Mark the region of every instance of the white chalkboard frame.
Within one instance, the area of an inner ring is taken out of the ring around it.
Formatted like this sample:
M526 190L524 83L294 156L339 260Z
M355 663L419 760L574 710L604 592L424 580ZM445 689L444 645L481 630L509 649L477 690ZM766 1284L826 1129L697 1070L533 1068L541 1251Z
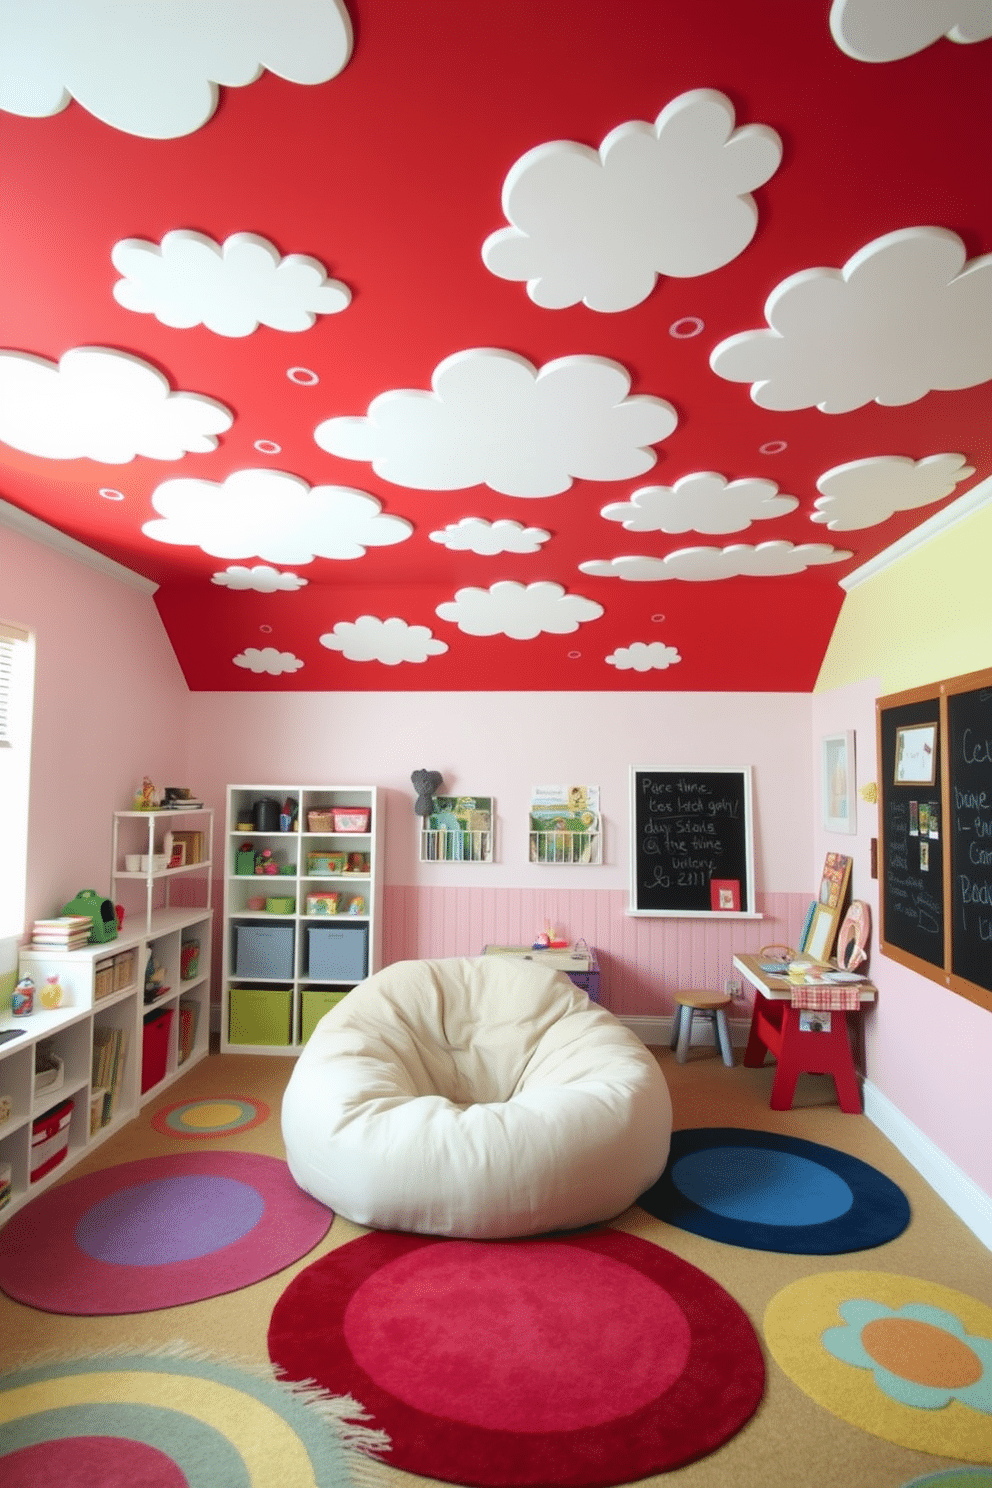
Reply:
M697 765L630 766L630 808L629 837L630 859L628 916L651 918L699 918L711 920L760 920L764 918L761 912L753 908L746 910L728 910L644 907L638 901L638 842L637 835L639 784L645 775L673 776L726 775L739 783L744 806L743 839L748 904L754 905L756 893L754 871L752 766Z

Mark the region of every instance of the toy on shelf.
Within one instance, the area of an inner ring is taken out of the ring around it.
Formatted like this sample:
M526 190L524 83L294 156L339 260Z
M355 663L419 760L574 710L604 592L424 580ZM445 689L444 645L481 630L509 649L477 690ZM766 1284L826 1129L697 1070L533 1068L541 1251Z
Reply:
M144 999L145 1003L153 1002L171 989L165 984L166 969L156 958L153 951L150 951L146 966L144 988Z
M31 976L25 976L18 981L13 991L11 1012L15 1016L29 1016L33 1011L35 984Z
M569 943L567 937L563 937L556 927L546 923L545 929L537 935L532 945L532 949L536 950L545 949L558 949L567 947Z
M157 789L149 777L145 776L139 789L136 793L134 801L134 810L149 811L158 809Z

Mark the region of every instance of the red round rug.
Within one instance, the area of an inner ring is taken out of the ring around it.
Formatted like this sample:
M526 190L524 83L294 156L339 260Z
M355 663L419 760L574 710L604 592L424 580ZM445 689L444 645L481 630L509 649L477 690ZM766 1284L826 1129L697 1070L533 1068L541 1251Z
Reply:
M423 1476L480 1488L547 1488L547 1484L600 1488L668 1470L713 1451L751 1418L764 1392L764 1365L757 1337L743 1310L712 1278L658 1246L609 1228L584 1235L514 1241L465 1241L383 1232L362 1236L320 1259L293 1279L274 1309L269 1331L269 1357L292 1381L313 1380L335 1395L352 1394L392 1440L389 1465Z
M0 1232L0 1290L20 1302L51 1313L94 1316L144 1312L196 1302L252 1285L299 1260L324 1237L333 1219L332 1212L295 1186L284 1161L263 1155L232 1152L195 1152L145 1159L105 1168L48 1189L20 1210Z

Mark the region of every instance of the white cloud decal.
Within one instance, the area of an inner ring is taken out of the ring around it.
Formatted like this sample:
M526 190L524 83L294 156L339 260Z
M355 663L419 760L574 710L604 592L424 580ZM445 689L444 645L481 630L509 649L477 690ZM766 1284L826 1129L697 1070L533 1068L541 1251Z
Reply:
M550 533L544 529L529 527L508 519L502 519L492 522L482 518L467 517L429 534L430 540L454 551L470 551L478 555L491 556L503 553L532 554L540 551L542 545L550 539Z
M351 559L363 557L368 547L390 545L407 540L413 529L405 519L382 514L380 502L366 493L338 486L310 486L300 478L278 471L250 469L236 472L220 484L192 478L179 478L161 483L153 494L152 505L161 517L143 524L143 533L154 540L179 546L198 546L209 555L230 560L257 556L273 564L308 564L316 558Z
M642 673L651 670L663 670L680 662L682 658L676 648L660 642L645 643L635 642L628 647L618 649L604 659L618 670L634 670Z
M245 337L262 325L290 333L310 329L318 315L338 313L350 304L351 292L339 281L329 280L320 261L297 253L283 257L269 240L251 233L235 233L220 244L204 234L180 228L165 235L160 245L141 239L124 239L115 245L110 258L123 277L113 287L114 296L123 307L138 313L149 313L166 326L185 329L201 324L214 333L229 337Z
M218 104L218 85L238 87L253 83L265 69L292 83L312 85L325 82L341 71L351 55L352 29L343 0L187 0L182 4L139 3L121 4L100 0L32 0L32 4L5 4L0 59L0 109L33 118L58 114L72 99L112 128L145 138L168 139L190 134L209 120Z
M250 568L242 566L230 566L225 570L211 575L211 582L235 591L252 591L264 593L294 592L307 584L308 580L293 573L281 572L267 565L256 565Z
M886 62L901 59L923 50L943 36L954 42L971 43L988 39L992 34L992 14L987 0L927 0L927 4L896 3L892 0L834 0L830 15L830 29L838 46L851 57L864 62Z
M354 622L337 622L331 631L320 636L320 643L328 648L341 651L346 659L359 662L374 661L390 666L406 663L424 663L429 657L442 654L448 650L447 643L435 638L428 626L411 625L401 618L393 617L383 621L374 616L364 615Z
M233 658L234 664L256 674L266 674L275 676L294 673L303 667L304 663L291 652L282 652L272 647L260 648L249 648Z
M810 567L844 561L853 555L850 551L836 549L828 544L809 544L795 545L786 541L771 541L754 546L738 544L722 548L702 546L678 550L664 557L624 556L608 560L595 560L579 564L581 572L598 577L613 577L632 582L648 582L675 579L690 581L715 581L738 576L761 577L796 575Z
M549 497L569 489L574 478L609 481L635 477L650 469L658 458L652 447L675 429L678 419L670 403L649 395L629 396L630 376L618 362L591 355L566 356L537 367L520 355L499 348L475 348L455 353L436 366L431 391L398 388L375 397L365 417L333 417L318 425L314 437L320 447L341 458L369 461L379 478L416 489L453 490L484 483L502 494L524 497Z
M453 601L444 602L436 607L437 616L454 624L466 634L483 637L503 634L513 639L529 640L542 633L571 634L581 625L604 614L602 605L578 595L567 593L561 585L548 581L537 582L526 586L514 581L499 581L487 589L468 587L458 590Z
M502 192L503 212L512 226L491 234L481 250L486 268L501 278L527 281L527 295L542 308L557 309L583 302L592 310L612 313L632 308L650 295L659 274L680 277L703 275L733 260L750 242L757 227L757 210L750 192L770 178L779 165L783 148L776 131L759 124L736 129L731 100L715 90L699 89L685 93L668 104L652 125L638 120L622 124L607 135L598 152L574 141L552 141L529 151L511 167Z
M947 453L926 457L918 461L903 456L877 456L849 462L828 470L817 480L817 487L823 494L813 503L817 509L810 517L813 522L827 524L830 531L866 528L888 520L896 511L913 510L940 501L953 493L956 484L976 473L962 455Z
M173 393L165 376L138 357L99 347L81 347L66 351L57 364L38 356L0 349L0 440L20 450L46 458L67 460L86 457L104 464L126 464L138 456L168 461L177 460L188 452L207 453L217 448L217 435L232 427L233 415L215 400L192 393Z
M780 283L767 300L764 313L771 329L742 332L723 341L711 352L710 365L717 374L732 381L752 382L751 397L760 407L778 411L815 407L826 413L845 413L874 401L884 406L900 406L920 399L932 390L956 390L992 379L992 254L966 262L965 245L955 233L936 227L913 227L890 233L865 245L840 270L821 267L801 271Z
M796 497L779 494L775 482L757 478L742 479L730 482L716 472L695 472L682 477L672 486L649 486L634 492L629 502L607 505L600 513L605 519L623 524L625 530L636 532L665 532L675 534L694 531L710 534L722 534L746 529L754 521L764 521L789 512L799 505Z

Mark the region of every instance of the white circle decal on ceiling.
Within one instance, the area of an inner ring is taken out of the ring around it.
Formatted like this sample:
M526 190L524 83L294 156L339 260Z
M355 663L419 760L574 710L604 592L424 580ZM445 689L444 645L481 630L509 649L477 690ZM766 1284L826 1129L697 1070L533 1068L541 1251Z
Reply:
M300 366L294 366L287 370L287 376L292 382L302 386L313 386L320 382L319 375L310 369Z
M102 498L113 501L123 501L125 498L123 493L113 488L99 488L98 493Z
M774 455L785 451L788 447L787 442L782 440L774 440L766 443L759 447L759 453L766 455Z
M275 455L281 453L281 446L272 440L260 439L254 442L254 449L260 453L270 455Z
M698 336L705 328L704 322L697 316L685 316L672 323L669 328L669 335L676 339L689 339Z

